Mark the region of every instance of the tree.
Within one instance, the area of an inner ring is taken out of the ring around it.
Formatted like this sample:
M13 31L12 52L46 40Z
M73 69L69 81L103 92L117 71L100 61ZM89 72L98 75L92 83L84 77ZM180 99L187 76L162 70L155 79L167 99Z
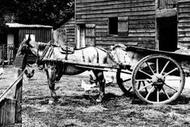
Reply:
M54 29L58 28L69 19L74 16L74 0L7 0L0 0L0 23L3 24L6 22L15 22L27 24L40 24L49 25L53 26Z
M18 11L17 12L18 22L22 23L35 24L39 24L52 25L54 29L58 28L69 19L74 16L74 0L30 0L26 1L22 0L16 0L17 8Z
M5 27L6 29L5 23L8 22L14 22L15 18L15 17L14 13L16 9L14 0L8 0L10 1L4 0L0 0L0 32L1 34L4 30Z

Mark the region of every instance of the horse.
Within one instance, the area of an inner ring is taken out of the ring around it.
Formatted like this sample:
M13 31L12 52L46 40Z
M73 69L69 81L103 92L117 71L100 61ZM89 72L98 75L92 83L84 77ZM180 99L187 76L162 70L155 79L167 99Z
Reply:
M20 44L19 48L18 48L16 56L15 63L19 62L19 64L22 60L22 65L21 69L24 70L25 68L25 73L26 77L30 79L32 77L33 77L35 69L34 71L33 66L35 64L37 64L38 68L41 70L43 69L44 65L40 59L41 54L42 56L43 51L47 44L48 43L38 42L33 42L29 39L27 39L25 38ZM22 57L23 60L17 59L21 57Z
M46 73L49 87L51 96L49 103L54 103L57 98L57 96L55 90L55 84L62 76L63 75L76 75L88 70L92 70L96 78L96 80L99 85L99 95L96 101L101 103L105 94L105 81L103 73L103 70L101 70L90 68L81 67L77 66L74 64L61 61L58 60L63 60L76 62L83 63L81 62L86 62L90 64L112 64L112 65L116 64L111 58L108 52L105 50L101 48L95 47L85 47L80 49L76 49L72 51L64 50L64 48L59 46L57 46L50 44L46 45L44 51L40 54L38 49L39 45L34 42L31 42L29 38L21 43L19 48L20 50L19 52L25 53L29 53L29 52L38 56L40 62L46 63L45 64L45 69L44 69Z

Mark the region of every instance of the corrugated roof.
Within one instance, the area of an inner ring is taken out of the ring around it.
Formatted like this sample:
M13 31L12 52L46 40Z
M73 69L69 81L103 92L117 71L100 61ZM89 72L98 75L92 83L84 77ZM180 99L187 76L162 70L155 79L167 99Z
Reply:
M46 25L32 24L27 24L13 23L6 23L6 25L10 28L54 28L51 26Z

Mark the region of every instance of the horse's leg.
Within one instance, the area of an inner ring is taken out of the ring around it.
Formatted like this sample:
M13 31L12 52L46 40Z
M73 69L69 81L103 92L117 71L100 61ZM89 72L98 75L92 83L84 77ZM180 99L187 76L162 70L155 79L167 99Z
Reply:
M98 102L102 102L102 100L105 94L105 81L103 73L103 71L101 71L93 70L93 72L96 77L97 81L99 84L100 91L99 96L96 101Z
M63 74L64 69L63 71L64 68L64 63L62 62L58 62L56 68L57 66L56 71L56 79L54 80L59 81L60 80Z
M48 83L50 91L51 97L51 101L50 99L49 103L53 103L56 97L55 86L55 66L49 65L47 65L45 71L46 71Z

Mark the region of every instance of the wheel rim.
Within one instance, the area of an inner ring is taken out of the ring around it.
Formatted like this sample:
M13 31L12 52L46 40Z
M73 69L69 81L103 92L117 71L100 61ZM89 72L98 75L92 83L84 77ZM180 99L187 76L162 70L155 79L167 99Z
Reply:
M179 96L182 91L184 87L185 80L183 71L176 61L169 57L162 55L151 55L146 57L139 61L139 62L135 68L132 75L132 82L133 88L137 96L142 100L149 103L156 104L164 104L169 103L174 100Z
M131 72L129 71L118 69L116 76L117 80L117 82L120 88L125 95L130 95L130 92L132 88L131 83Z

